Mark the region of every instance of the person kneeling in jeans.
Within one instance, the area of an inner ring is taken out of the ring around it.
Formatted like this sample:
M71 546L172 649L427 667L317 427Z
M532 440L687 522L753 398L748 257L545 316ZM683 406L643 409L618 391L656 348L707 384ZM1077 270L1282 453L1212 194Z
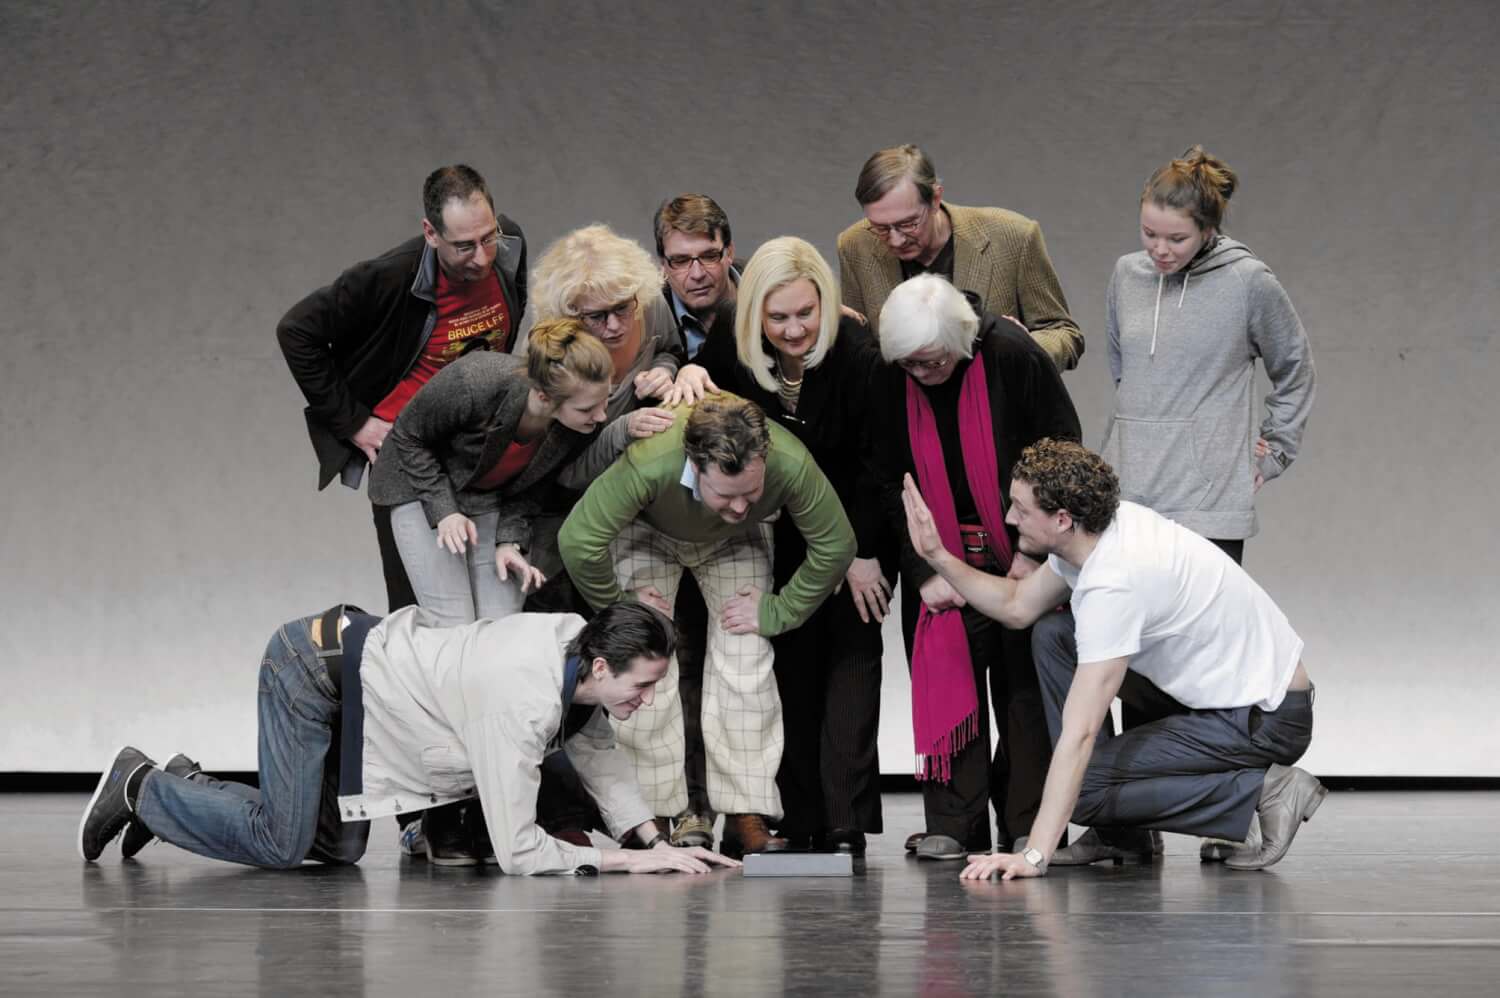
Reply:
M661 839L604 715L623 720L651 701L674 647L671 623L644 604L608 606L588 623L572 614L524 614L452 628L438 627L428 612L412 606L381 620L344 606L287 623L272 637L261 664L259 682L260 789L160 769L137 748L123 748L105 770L79 825L79 854L91 863L127 825L135 823L167 842L211 858L269 868L290 868L303 862L354 863L364 854L369 819L402 811L416 811L478 796L488 817L489 838L501 869L514 874L676 871L698 873L738 863L701 848L677 849ZM544 758L564 751L612 837L634 833L643 838L644 850L603 849L550 836L538 824L537 807Z

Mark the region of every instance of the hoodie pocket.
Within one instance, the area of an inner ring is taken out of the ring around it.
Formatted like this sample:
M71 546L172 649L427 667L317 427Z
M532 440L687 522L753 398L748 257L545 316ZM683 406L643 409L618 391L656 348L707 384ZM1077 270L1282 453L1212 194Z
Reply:
M1210 491L1211 479L1205 473L1194 420L1147 420L1115 416L1101 453L1119 475L1122 498L1147 506L1163 514L1199 509Z

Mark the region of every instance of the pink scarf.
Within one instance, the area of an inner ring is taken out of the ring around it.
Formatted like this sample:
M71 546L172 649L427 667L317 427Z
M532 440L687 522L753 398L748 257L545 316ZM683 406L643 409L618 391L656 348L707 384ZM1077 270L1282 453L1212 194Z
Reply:
M978 734L978 703L970 651L960 609L932 613L925 604L920 607L912 656L913 731L917 758L916 779L950 780L952 757ZM1008 569L1012 556L1004 518L985 365L977 350L960 387L959 424L965 476L993 552L1002 569ZM918 384L908 376L906 390L909 441L919 487L931 511L944 547L962 559L963 545L933 408Z

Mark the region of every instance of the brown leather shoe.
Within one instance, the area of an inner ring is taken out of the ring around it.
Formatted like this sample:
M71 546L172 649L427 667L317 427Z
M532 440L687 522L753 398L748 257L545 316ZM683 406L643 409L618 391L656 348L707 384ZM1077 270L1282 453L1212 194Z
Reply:
M723 855L737 859L748 853L782 852L788 848L787 839L771 835L765 816L757 814L726 814L724 831L719 850Z

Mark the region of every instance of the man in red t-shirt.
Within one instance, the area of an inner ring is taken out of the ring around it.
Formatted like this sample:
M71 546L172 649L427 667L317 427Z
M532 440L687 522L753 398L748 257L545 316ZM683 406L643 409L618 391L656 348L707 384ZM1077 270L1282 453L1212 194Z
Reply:
M440 369L480 339L493 350L508 351L514 343L526 302L526 243L518 224L496 211L485 181L472 167L461 164L437 168L424 182L422 233L378 257L357 264L292 307L277 326L277 336L290 370L307 400L305 419L319 463L319 490L338 476L347 487L359 488L367 465L379 459L380 449L402 407ZM391 531L390 509L372 506L390 612L416 602ZM429 822L428 854L436 861L454 864L479 862L469 838L480 822L450 819L440 827ZM420 838L403 835L403 849L415 849Z
M325 488L336 476L357 489L367 464L374 461L401 407L440 369L481 338L493 350L509 351L526 305L526 245L519 226L497 213L484 179L470 167L461 164L439 168L424 181L422 233L379 257L352 266L333 283L312 293L286 313L276 331L288 364L308 402L304 415L320 466L318 488ZM388 509L374 512L390 611L415 602L390 533Z

